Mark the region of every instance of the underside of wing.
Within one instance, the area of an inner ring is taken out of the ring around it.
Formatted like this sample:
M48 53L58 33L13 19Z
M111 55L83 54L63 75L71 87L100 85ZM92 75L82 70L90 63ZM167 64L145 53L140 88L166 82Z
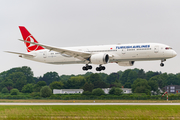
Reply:
M58 52L62 54L66 54L79 59L85 61L86 62L90 61L88 59L90 58L91 54L88 52L84 52L80 51L72 50L61 48L51 46L38 43L27 41L19 39L21 41L29 43L36 45L41 46L45 48L50 50L51 51L52 50Z

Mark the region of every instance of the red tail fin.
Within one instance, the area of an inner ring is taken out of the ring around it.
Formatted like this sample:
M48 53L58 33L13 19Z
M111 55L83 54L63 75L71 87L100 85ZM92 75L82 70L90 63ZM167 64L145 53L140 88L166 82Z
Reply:
M37 41L29 32L24 26L19 26L19 28L21 32L23 39L23 40L28 41L29 41L33 42L38 43ZM37 45L33 45L29 43L27 43L25 42L27 49L28 52L40 50L45 49L42 47Z

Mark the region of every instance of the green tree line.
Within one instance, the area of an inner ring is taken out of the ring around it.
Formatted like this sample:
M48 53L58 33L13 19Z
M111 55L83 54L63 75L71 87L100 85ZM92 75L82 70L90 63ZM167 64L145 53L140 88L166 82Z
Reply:
M83 89L86 95L87 94L92 94L92 93L94 89L103 88L121 88L122 86L125 88L132 88L133 93L144 93L149 96L151 90L155 91L158 91L158 87L162 89L164 87L171 84L176 85L180 85L180 74L170 74L150 71L146 72L142 69L128 69L124 71L120 71L109 74L103 73L96 73L88 72L84 74L80 75L64 75L58 76L62 73L52 72L48 72L46 73L42 76L38 77L34 77L33 71L32 71L30 67L24 66L22 67L13 68L11 69L0 73L0 89L1 93L11 93L12 88L13 89L17 90L22 93L28 93L32 95L33 96L40 95L40 90L41 92L42 87L47 86L52 90L53 89ZM116 93L118 92L114 92L114 94Z

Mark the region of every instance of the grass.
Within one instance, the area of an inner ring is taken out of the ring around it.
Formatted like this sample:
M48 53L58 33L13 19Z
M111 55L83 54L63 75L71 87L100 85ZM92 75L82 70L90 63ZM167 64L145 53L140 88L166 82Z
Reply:
M114 120L121 119L128 119L132 120L133 119L143 120L152 119L180 119L180 106L131 106L125 105L127 106L118 106L114 105L112 106L108 105L96 106L86 106L80 105L82 106L0 106L0 119L3 120L21 120L19 119L28 120L60 120L58 119L66 120L77 119L75 120L84 119L91 119L95 120L104 119Z
M95 101L97 103L180 103L180 100L168 100L170 101L162 100L34 100L36 99L21 100L23 99L19 100L4 99L0 99L1 104L2 103L4 102L19 103L93 103Z

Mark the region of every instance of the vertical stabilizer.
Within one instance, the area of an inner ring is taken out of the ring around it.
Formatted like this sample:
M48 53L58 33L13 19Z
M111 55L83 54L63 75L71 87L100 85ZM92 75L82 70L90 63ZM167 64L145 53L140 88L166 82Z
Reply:
M23 40L32 42L39 43L37 41L29 32L24 26L19 26L19 28L21 32L23 39ZM43 47L36 45L31 44L26 42L24 42L26 46L28 52L40 50L45 49Z

